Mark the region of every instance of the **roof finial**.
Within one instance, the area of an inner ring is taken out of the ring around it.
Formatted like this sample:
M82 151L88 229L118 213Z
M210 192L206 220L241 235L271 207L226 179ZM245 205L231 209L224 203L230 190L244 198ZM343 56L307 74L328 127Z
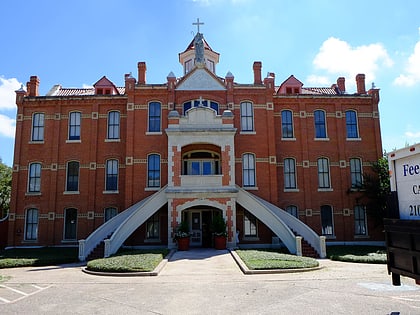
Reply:
M197 22L191 24L193 25L197 25L197 33L200 33L200 25L204 25L204 23L199 21L199 18L197 18Z

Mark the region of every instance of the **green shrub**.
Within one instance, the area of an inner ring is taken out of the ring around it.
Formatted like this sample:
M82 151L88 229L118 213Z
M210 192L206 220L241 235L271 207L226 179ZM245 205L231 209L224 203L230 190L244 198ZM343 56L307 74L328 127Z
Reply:
M386 247L374 246L365 246L361 245L357 246L349 245L336 245L332 246L327 246L327 257L332 260L348 262L364 263L379 264L386 264L387 260L386 251Z

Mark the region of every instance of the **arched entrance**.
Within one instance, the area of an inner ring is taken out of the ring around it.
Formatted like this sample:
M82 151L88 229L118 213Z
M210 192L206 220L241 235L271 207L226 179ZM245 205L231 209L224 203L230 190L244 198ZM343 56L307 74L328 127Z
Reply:
M190 208L189 208L182 211L182 220L188 222L191 234L190 241L190 246L195 247L205 247L203 248L213 247L212 226L212 220L216 214L222 215L222 211L218 209L205 206L195 206Z

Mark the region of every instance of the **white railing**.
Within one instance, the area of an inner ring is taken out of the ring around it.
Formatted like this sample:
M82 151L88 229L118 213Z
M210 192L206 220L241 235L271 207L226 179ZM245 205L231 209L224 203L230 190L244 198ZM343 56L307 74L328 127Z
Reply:
M310 227L294 216L283 210L263 199L254 195L251 195L255 198L262 204L266 207L265 208L272 212L277 216L294 231L305 239L318 253L321 259L326 257L325 236L320 236L310 228Z
M123 211L100 226L85 239L79 240L79 261L85 261L87 257L94 249L97 245L116 230L121 223L125 220L144 203L151 197L142 200Z
M167 203L166 190L166 186L151 196L140 205L121 223L108 240L105 240L105 252L104 257L108 257L113 254L116 253L126 239L140 226L166 203Z
M252 214L265 224L268 227L278 236L288 249L290 253L297 254L297 246L296 239L294 234L291 230L280 218L280 217L273 212L263 203L255 195L251 194L243 189L237 186L238 190L237 202L245 208Z

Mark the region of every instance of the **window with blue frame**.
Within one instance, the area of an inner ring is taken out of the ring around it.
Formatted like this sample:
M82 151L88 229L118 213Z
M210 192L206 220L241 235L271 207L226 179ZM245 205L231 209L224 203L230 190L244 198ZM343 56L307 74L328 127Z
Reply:
M346 124L347 138L358 138L359 136L358 132L357 115L355 111L354 110L350 110L345 112L346 120Z
M282 138L292 138L294 137L293 132L293 115L292 111L288 110L283 110L281 113L282 134Z
M149 112L148 127L148 131L151 132L160 132L161 130L161 104L158 102L150 102L149 105Z
M80 140L81 126L81 113L79 112L71 112L69 115L69 140Z
M108 127L107 138L110 139L119 139L120 137L120 113L117 111L110 111L108 114Z
M316 110L314 113L315 133L315 138L326 138L326 129L325 112L321 110Z
M117 191L118 189L118 160L112 159L111 160L107 160L106 165L106 191Z
M150 187L160 187L160 156L157 154L150 154L148 157L148 179L147 186Z
M216 102L208 100L206 100L200 99L202 100L197 100L189 101L184 103L182 108L183 112L183 115L185 115L187 111L194 107L205 107L213 109L216 113L217 114L219 114L219 104Z

